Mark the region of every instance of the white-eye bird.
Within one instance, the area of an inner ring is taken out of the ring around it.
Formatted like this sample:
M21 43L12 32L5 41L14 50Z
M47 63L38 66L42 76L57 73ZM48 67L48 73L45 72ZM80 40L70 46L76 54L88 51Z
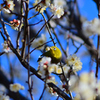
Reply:
M51 57L51 61L52 63L56 63L60 62L62 57L62 53L61 53L60 49L55 46L51 46L53 47L49 47L49 49L39 57L38 61L39 61L44 57L42 56Z

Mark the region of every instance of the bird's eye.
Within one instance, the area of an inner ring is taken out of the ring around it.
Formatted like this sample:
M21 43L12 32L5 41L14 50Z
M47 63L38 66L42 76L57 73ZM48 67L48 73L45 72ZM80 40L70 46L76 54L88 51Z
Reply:
M56 50L56 48L53 49Z

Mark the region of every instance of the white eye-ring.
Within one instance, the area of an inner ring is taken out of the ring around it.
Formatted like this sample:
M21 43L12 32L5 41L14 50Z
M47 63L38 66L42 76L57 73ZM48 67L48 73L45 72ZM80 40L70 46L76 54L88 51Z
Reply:
M56 48L53 49L56 50Z

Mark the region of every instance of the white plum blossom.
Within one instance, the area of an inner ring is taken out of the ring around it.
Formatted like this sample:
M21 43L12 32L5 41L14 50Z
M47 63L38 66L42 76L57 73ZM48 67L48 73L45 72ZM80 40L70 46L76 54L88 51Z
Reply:
M7 41L3 41L5 42L3 43L2 44L4 52L8 53L9 52L11 51L8 45L8 42Z
M35 3L34 1L33 6L36 6L35 9L37 11L41 13L42 15L43 13L50 4L50 0L42 0L44 1L39 0L35 0ZM40 2L42 2L37 6L36 5Z
M50 9L51 7L51 12L59 18L64 14L64 9L61 7L59 7L55 5L51 4Z
M71 69L75 72L81 70L82 66L82 63L81 63L79 58L74 54L69 56L68 56L66 60L67 65L73 68Z
M68 74L69 70L70 72L70 67L66 64L63 66L63 70L65 75Z
M14 92L18 92L20 90L24 90L24 87L18 83L14 83L16 84L10 84L10 90Z
M45 43L46 41L46 35L45 34L41 34L41 37L35 39L32 43L32 47L35 48ZM38 48L36 48L41 50L44 49L44 45Z
M61 66L60 66L56 64L52 64L51 62L51 58L49 57L43 57L39 62L38 71L39 69L38 73L43 77L47 76L45 75L51 75L49 74L54 73L61 74L62 72Z
M81 74L80 77L74 75L70 77L69 84L70 88L69 86L69 90L73 91L77 94L76 95L74 99L75 100L95 100L95 97L98 95L100 95L100 89L99 91L100 87L100 81L97 82L95 76L94 72L90 72L90 73L85 72Z
M66 5L66 1L64 0L53 0L53 4L59 7L63 7L62 8Z
M4 92L0 92L0 100L10 100L9 96L8 96L4 94L2 93Z
M49 76L46 81L46 83L52 83L56 85L57 83L54 76Z
M7 90L5 86L1 84L0 85L0 91L5 92L7 92Z
M58 17L56 18L60 18L64 13L64 11L63 6L67 3L63 0L62 1L60 0L54 0L52 5L50 0L46 0L42 1L42 3L41 0L35 0L35 3L33 3L33 6L37 5L40 1L41 3L41 4L39 4L36 8L35 7L36 11L40 11L40 13L43 13L44 11L44 9L45 11L48 6L50 8L52 13L56 16Z
M40 77L45 78L46 74L50 74L48 72L48 66L51 62L51 58L49 57L43 57L39 62L38 71L39 69L38 73L42 76Z
M89 21L84 21L82 25L82 29L84 34L87 36L95 35L96 34L100 35L100 19L94 18L93 20Z
M7 1L3 1L5 2L1 4L1 9L6 13L10 13L10 9L12 12L14 9L15 4L14 4L12 0L5 0Z
M63 73L62 72L62 71L61 67L56 64L50 64L48 68L49 73L53 72L59 74Z
M47 92L54 96L58 96L57 92L54 91L52 87L47 87L46 90Z

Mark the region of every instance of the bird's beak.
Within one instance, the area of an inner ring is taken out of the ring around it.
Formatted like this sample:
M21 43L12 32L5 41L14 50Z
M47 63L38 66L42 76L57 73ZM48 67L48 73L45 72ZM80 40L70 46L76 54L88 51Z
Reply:
M51 46L50 49L51 50L52 50Z

